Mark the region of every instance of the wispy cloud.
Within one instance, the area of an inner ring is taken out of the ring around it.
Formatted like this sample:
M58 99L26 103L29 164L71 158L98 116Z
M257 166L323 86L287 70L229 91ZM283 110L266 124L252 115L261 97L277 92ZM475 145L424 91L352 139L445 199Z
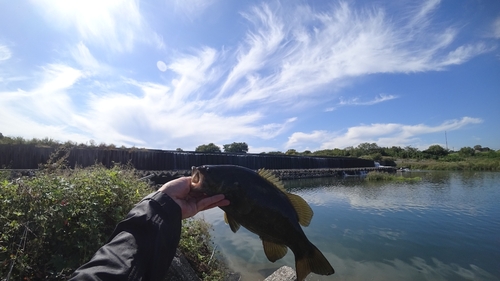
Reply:
M363 106L372 105L391 100L398 98L398 96L394 95L379 94L379 95L374 98L374 99L366 101L362 101L357 97L352 98L348 99L345 99L341 96L340 101L336 106L327 108L325 111L332 111L339 107L344 106Z
M192 94L196 94L200 87L205 86L210 81L218 80L217 66L213 65L218 57L217 51L212 48L206 47L191 55L183 55L168 65L168 68L177 74L176 78L171 81L174 91L172 97L172 103L175 107L180 103L190 99L193 100ZM198 95L198 99L209 99L211 94L206 87L203 96Z
M350 146L356 146L361 143L376 143L380 146L405 146L416 143L420 137L426 134L440 132L457 130L471 124L477 124L484 121L480 118L464 117L458 120L450 120L436 126L431 126L423 124L409 125L395 123L362 125L349 128L344 132L314 131L310 133L298 132L292 134L289 138L285 146L287 148L293 148L300 149L305 145L315 143L319 149L323 149L344 148Z
M192 21L200 16L210 7L215 4L219 0L175 0L173 2L174 6L178 13L183 14L188 20Z
M84 69L91 71L97 71L102 68L102 64L97 61L97 60L91 53L87 46L82 42L80 42L70 51L71 53L72 58Z
M111 0L107 1L93 0L79 0L70 2L62 0L44 0L35 2L46 18L48 23L52 23L54 28L61 29L69 29L76 32L69 32L77 35L77 40L116 52L132 52L135 42L148 42L157 46L162 46L161 37L151 30L142 16L139 7L139 1L135 0Z
M266 139L271 138L282 132L283 128L292 123L294 119L287 120L282 123L261 123L262 115L257 112L245 112L228 116L217 112L225 105L216 105L209 101L202 102L195 100L189 101L173 98L176 93L164 85L131 81L128 82L141 90L141 95L134 95L112 94L105 96L94 96L90 99L89 106L91 110L85 115L83 127L94 134L99 139L106 139L111 142L126 143L130 145L139 145L149 147L163 147L172 143L183 143L183 149L193 149L200 144L201 140L218 143L237 138L251 138L255 137ZM213 109L208 111L206 107Z
M18 136L22 136L26 135L25 128L30 128L30 135L39 137L64 135L73 137L75 141L82 140L82 136L74 133L74 131L77 126L73 117L76 110L73 104L72 97L66 93L75 83L83 77L82 71L60 64L50 64L37 71L35 76L40 77L34 84L32 88L24 90L19 89L15 91L0 92L0 101L2 108L0 115L0 126Z
M380 94L380 95L369 101L360 101L359 98L353 98L349 100L344 100L342 97L339 105L372 105L386 101L395 99L398 97L394 95L390 95Z
M273 10L266 4L255 7L243 16L255 27L247 33L246 39L238 49L236 55L238 59L232 70L226 78L220 94L226 96L227 104L236 108L256 104L271 103L289 107L299 97L316 98L316 102L320 103L331 98L339 88L346 83L339 83L356 77L377 73L403 73L442 70L449 66L462 63L477 55L492 50L484 44L455 45L455 41L460 30L452 27L445 27L439 30L429 28L424 22L432 22L432 11L437 8L439 1L426 1L409 18L387 18L383 9L357 10L346 2L340 2L329 11L315 11L306 5L291 11L285 7Z
M3 45L0 44L0 62L7 60L11 57L11 52L9 48L7 46Z
M494 38L499 39L500 37L500 16L496 18L491 26L491 36Z

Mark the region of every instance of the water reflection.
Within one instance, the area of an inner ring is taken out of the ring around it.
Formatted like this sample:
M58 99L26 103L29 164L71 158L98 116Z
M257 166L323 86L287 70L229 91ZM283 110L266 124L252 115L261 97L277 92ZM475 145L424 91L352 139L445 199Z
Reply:
M310 226L304 229L308 237L326 256L336 271L335 275L327 277L310 274L307 280L500 280L500 235L500 208L498 201L500 190L497 185L500 180L500 173L480 173L433 172L419 174L424 179L418 184L386 183L367 184L360 180L320 179L289 181L284 183L291 192L301 195L313 208L314 216ZM205 218L214 225L213 239L233 270L241 272L244 280L262 280L282 265L294 266L294 257L290 251L284 258L274 263L267 261L259 237L242 228L235 235L224 222L222 211L217 209L202 213Z

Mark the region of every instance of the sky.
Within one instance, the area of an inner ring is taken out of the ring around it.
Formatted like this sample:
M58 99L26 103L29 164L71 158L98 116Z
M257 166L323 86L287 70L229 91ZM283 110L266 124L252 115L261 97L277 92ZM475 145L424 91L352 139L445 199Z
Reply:
M354 147L362 143L375 143L382 147L409 146L423 150L436 144L458 151L461 147L478 145L500 150L500 0L359 1L263 1L199 0L143 1L121 0L18 0L0 2L0 132L5 136L31 138L51 138L58 141L89 142L172 150L179 148L189 151L203 144L213 143L220 146L236 142L247 142L251 153L294 150L298 151Z

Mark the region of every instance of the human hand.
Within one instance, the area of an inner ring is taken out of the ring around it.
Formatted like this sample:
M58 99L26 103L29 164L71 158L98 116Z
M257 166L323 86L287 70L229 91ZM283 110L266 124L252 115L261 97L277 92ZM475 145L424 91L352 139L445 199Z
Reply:
M190 195L191 187L191 177L183 177L170 181L163 185L159 190L166 194L170 197L180 206L182 213L182 219L188 218L194 216L199 212L205 210L219 206L225 206L229 205L229 201L225 199L223 194L207 197L194 196Z

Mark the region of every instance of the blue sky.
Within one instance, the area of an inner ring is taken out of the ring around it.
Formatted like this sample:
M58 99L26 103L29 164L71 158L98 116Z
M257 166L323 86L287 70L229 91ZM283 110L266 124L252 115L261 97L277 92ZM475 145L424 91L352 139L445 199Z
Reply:
M445 146L445 131L450 149L480 145L500 150L500 0L361 1L269 1L189 0L166 1L76 0L0 1L0 131L3 135L41 138L48 137L61 141L90 142L161 149L193 150L199 145L212 142L220 146L234 142L247 142L251 152L344 148L367 142L385 146L409 146L424 149L434 144Z

